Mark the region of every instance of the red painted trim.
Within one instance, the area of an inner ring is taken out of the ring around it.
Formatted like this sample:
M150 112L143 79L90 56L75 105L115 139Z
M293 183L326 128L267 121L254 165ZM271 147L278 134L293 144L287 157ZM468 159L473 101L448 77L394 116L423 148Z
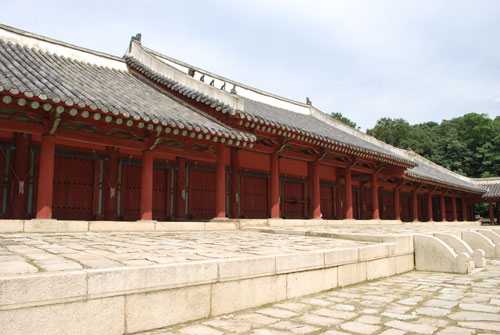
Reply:
M36 218L41 219L48 219L52 217L53 186L54 170L55 139L55 137L48 135L44 135L42 138L39 167L38 191L37 200L37 211Z
M353 219L353 206L352 187L351 168L347 168L346 170L345 168L345 200L346 204L345 209L345 218L348 219Z
M371 175L371 187L372 199L373 215L373 219L379 219L380 217L379 207L378 188L379 190L378 183L378 173L377 175L376 173Z
M446 212L445 199L444 194L442 194L440 195L440 199L441 217L441 221L445 222L446 221Z
M310 168L312 175L311 181L312 185L311 189L312 195L312 214L313 218L318 219L322 217L320 201L320 188L319 163L316 161L311 163L311 167Z
M489 212L490 224L493 224L495 219L494 215L493 206L493 202L489 202Z
M280 176L278 156L277 154L271 154L270 161L271 161L270 186L271 191L270 194L270 210L271 218L280 218L279 183L279 174Z
M230 194L231 218L238 218L238 204L237 197L240 196L239 181L239 152L237 148L231 148L231 172Z
M394 196L394 214L395 220L401 220L401 216L400 199L400 189L397 185L397 187L395 187L393 192Z
M17 132L31 134L35 134L42 135L45 131L44 126L42 125L25 122L16 121L12 120L1 120L0 125L0 130L12 131Z
M412 217L413 221L419 221L418 208L418 201L416 189L411 191L412 203Z
M432 195L432 194L433 193L429 192L427 194L427 201L428 219L430 221L434 221L433 212Z
M467 203L465 198L463 196L461 203L462 201L462 221L467 221L468 217L467 216L468 212L467 214ZM499 221L500 223L500 220Z
M216 195L215 207L216 217L219 218L226 217L226 186L225 163L224 155L225 145L219 142L218 145L218 150L216 168Z
M141 199L140 216L141 220L152 220L153 196L153 153L150 151L144 151L143 153L141 171Z
M452 209L453 221L458 221L457 208L456 203L456 199L453 195L451 198L452 205Z

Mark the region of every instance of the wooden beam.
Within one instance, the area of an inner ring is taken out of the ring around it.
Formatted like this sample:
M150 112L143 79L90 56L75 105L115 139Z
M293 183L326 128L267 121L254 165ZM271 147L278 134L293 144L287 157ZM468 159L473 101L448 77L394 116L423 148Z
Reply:
M0 130L19 132L23 133L41 135L44 133L44 126L40 124L36 124L25 122L10 120L2 120L4 119L0 120Z

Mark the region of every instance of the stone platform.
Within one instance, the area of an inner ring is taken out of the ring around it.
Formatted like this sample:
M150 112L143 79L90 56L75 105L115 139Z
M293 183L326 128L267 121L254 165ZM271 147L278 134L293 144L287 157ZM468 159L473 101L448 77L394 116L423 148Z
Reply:
M139 332L263 305L408 271L414 267L412 246L389 242L371 242L319 237L240 231L157 232L130 232L96 233L92 232L30 233L0 233L0 334L119 334Z
M500 260L488 261L487 268L476 270L467 275L426 272L412 272L354 286L336 289L322 293L285 301L265 306L147 332L140 335L172 335L176 334L191 335L214 335L231 334L254 335L318 334L327 335L403 335L407 334L442 335L473 335L500 334Z

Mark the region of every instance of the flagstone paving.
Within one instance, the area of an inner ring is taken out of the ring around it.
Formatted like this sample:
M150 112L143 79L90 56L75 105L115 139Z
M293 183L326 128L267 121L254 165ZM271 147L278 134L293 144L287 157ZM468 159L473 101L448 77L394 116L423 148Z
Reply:
M281 228L283 227L247 227L242 229L266 229L278 232L282 231L289 232L293 232L297 234L304 234L307 232L319 232L330 233L347 234L356 233L368 235L406 234L415 234L435 232L454 232L466 230L488 229L492 229L495 231L500 231L500 226L484 226L459 224L455 225L438 223L432 224L425 224L415 225L411 223L399 224L348 224L308 226L300 226Z
M157 330L141 333L141 335L202 334L250 334L254 335L281 334L370 335L374 334L389 335L420 334L455 335L473 335L500 334L500 260L493 260L483 269L476 269L473 273L465 275L424 272L412 272L380 280L334 290L306 297L290 300L239 312Z
M361 246L367 243L329 238L267 234L255 232L235 231L237 232L140 232L118 233L34 233L0 234L0 275L26 274L39 272L64 271L91 268L111 268L129 266L144 266L206 260L300 253L308 251Z

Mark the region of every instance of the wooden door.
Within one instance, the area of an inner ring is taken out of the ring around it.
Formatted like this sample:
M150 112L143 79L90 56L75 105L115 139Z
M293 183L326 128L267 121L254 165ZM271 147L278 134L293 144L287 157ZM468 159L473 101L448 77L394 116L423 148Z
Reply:
M123 219L129 221L140 220L141 187L141 165L134 162L120 162L122 174L121 179L121 211Z
M56 154L54 160L53 201L52 212L55 219L89 220L94 218L94 191L96 167L94 159L82 156L81 157L76 154Z
M188 214L191 219L210 219L215 217L215 200L216 178L215 168L211 167L191 166L189 168L188 191L189 189L188 197L189 209Z
M11 152L10 148L4 147L0 147L0 218L5 218L7 214L8 201L9 195L9 183L10 185L9 176L9 164L8 160L10 160Z
M265 218L269 217L269 212L268 208L269 204L268 193L268 177L266 174L248 173L242 173L240 176L240 216L243 218Z
M321 212L324 219L334 219L335 215L335 188L333 184L325 183L320 183L320 200Z
M170 181L171 169L164 166L155 166L153 170L153 219L155 220L164 221L170 219L170 204L171 200L170 191Z
M283 218L295 219L307 217L307 201L306 197L307 185L305 182L299 180L295 181L295 180L284 179L281 183L281 187L282 209L282 214Z
M401 220L405 222L408 222L412 220L411 215L411 195L408 193L401 193L400 202L401 210L400 214L401 216Z

